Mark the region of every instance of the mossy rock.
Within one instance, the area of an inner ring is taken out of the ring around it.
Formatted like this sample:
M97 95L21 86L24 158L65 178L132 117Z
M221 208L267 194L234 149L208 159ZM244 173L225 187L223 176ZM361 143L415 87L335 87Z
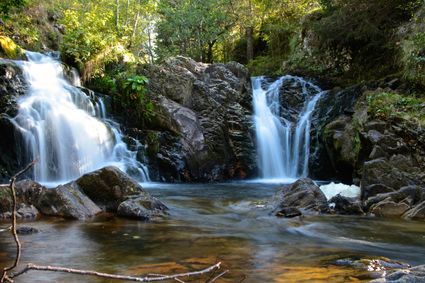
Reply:
M25 51L18 45L9 37L8 36L0 35L0 56L10 59L21 59L24 57Z

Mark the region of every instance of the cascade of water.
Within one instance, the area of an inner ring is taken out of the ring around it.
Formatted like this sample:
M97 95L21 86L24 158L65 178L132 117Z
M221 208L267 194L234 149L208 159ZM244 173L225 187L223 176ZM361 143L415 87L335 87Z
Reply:
M254 121L256 129L257 141L258 163L259 167L262 172L262 177L266 179L293 179L308 176L308 163L310 147L310 140L311 118L315 106L323 93L319 87L298 77L288 75L281 77L269 85L267 89L263 89L264 77L252 77L254 113L255 111ZM302 95L305 99L305 103L298 117L297 121L290 121L281 117L280 92L281 85L287 81L294 81L301 87Z
M72 85L64 78L62 65L58 60L43 54L26 51L29 61L19 61L29 87L28 93L18 101L19 109L17 116L11 120L22 135L28 151L24 154L30 159L38 158L38 162L34 168L34 179L43 183L52 182L65 182L76 178L87 172L95 170L108 165L114 165L131 174L140 181L149 181L147 168L135 159L136 153L129 151L126 145L122 140L122 135L117 124L107 119L103 100L90 91L88 96L80 89ZM78 79L74 78L78 84Z

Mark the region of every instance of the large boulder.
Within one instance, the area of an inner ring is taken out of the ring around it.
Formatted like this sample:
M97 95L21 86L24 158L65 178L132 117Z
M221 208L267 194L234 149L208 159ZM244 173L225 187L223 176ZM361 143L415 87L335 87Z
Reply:
M148 152L150 166L153 179L169 181L214 181L232 178L246 178L256 173L255 147L254 140L255 135L252 119L251 90L250 79L247 69L243 65L233 62L222 64L204 64L185 57L176 57L168 60L161 65L146 65L140 67L139 72L149 77L149 93L155 101L155 115L149 126L158 133L146 135L137 134L135 138L141 139L145 144L154 145L155 150Z
M273 200L274 204L274 214L282 214L281 211L286 212L290 208L294 208L299 209L304 212L311 213L325 213L329 212L329 208L328 203L326 197L317 185L310 179L305 178L299 180L292 184L284 186L276 195ZM285 215L287 213L282 213Z
M138 183L126 174L117 168L112 166L110 166L86 174L76 180L76 183L83 192L101 208L107 211L116 211L119 205L130 196L142 194L147 194Z
M157 216L166 214L167 207L157 199L153 197L138 184L138 183L116 167L109 166L84 175L75 181L79 188L95 203L103 210L116 213L121 216L132 218L147 219Z
M58 186L57 188L44 190L36 205L40 212L45 215L54 216L72 219L83 220L90 218L101 212L101 210L94 202L81 192L75 183L70 183Z

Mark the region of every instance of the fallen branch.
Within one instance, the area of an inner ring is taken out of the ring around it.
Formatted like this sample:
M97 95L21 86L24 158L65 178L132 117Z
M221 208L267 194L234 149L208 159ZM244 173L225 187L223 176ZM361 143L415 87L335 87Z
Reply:
M150 282L170 280L174 279L178 279L181 277L188 277L201 275L212 271L220 268L221 262L219 262L214 265L202 270L198 271L183 273L170 275L152 276L140 277L121 275L111 274L87 270L72 269L70 268L51 266L41 266L29 263L25 268L20 271L16 273L11 275L10 278L15 278L31 270L44 271L61 272L74 274L95 276L103 278L132 281L141 282Z
M12 227L11 225L10 227L2 229L0 229L0 233L4 232L11 231Z
M30 163L22 170L20 171L11 178L9 187L12 198L12 225L11 229L14 240L16 244L16 254L15 259L13 264L9 267L4 268L0 280L0 282L4 282L5 280L10 282L11 281L7 273L17 267L20 259L21 253L21 246L16 229L17 223L16 215L17 213L17 203L15 185L16 179L30 169L37 161L36 159Z
M226 270L224 271L206 283L212 283L216 281L218 279L230 271L228 270Z

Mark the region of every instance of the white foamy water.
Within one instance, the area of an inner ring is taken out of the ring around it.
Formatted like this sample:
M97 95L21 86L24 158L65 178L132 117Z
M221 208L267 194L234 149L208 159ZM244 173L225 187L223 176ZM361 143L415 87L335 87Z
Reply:
M315 106L323 93L319 87L298 77L288 75L280 78L269 85L267 89L263 89L262 84L265 79L264 77L253 77L252 81L254 109L255 114L254 119L256 129L258 161L258 165L262 173L262 178L272 180L296 179L308 176L308 163L310 152L310 140L311 118ZM302 90L302 96L305 97L305 104L296 122L291 122L280 117L280 89L283 83L288 81L293 81L300 85ZM308 89L314 90L314 95L308 94Z
M26 51L29 61L19 61L18 64L22 66L25 78L29 86L28 93L19 100L19 111L17 116L11 120L22 135L26 146L25 155L28 160L38 158L38 162L34 168L34 177L36 181L47 183L51 182L62 183L77 178L83 174L108 165L114 165L127 172L141 181L149 181L147 167L136 160L136 152L129 151L116 124L106 119L106 113L104 104L101 98L97 97L90 91L88 96L78 88L70 84L64 77L63 65L57 60L47 55ZM78 85L79 81L74 72L73 79Z
M342 196L353 198L360 198L360 187L353 185L347 185L340 183L336 183L332 182L329 184L320 186L320 188L325 195L328 200L329 200L334 196L338 195L339 194Z

